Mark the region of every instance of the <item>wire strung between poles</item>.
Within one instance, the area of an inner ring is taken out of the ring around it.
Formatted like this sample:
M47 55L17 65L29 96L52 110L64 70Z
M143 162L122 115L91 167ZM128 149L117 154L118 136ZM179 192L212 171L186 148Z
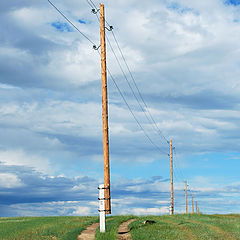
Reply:
M107 70L116 87L124 101L135 120L139 126L153 146L155 146L158 150L159 151L164 154L168 155L168 153L164 152L160 147L155 144L146 132L144 128L142 126L138 120L130 107L130 106L125 98L116 82L111 73L109 69L107 67ZM53 7L54 7L57 12L63 17L84 37L92 44L93 44L93 48L98 51L99 55L100 55L99 51L94 42L82 32L61 12L50 0L48 0L49 4ZM95 4L90 0L94 7L96 8ZM87 0L87 3L92 7L89 1ZM108 24L110 26L110 30L112 27Z
M73 24L60 10L49 0L47 0L52 7L55 8L56 11L61 15L62 15L63 19L64 17L67 22L68 20L68 23L72 25L79 33L91 43L94 45L96 44L88 37L76 27L77 26Z
M115 40L116 44L124 62L127 68L131 78L143 104L145 106L145 110L144 108L140 102L138 97L136 95L124 71L116 54L112 46L110 41L107 36L107 40L111 50L112 51L117 62L123 75L129 86L134 96L147 119L149 121L153 128L157 133L159 135L165 140L168 145L169 145L169 140L165 137L160 129L157 125L157 124L149 110L149 109L140 91L132 74L125 58L119 44L113 31L113 27L105 20L105 21L109 27L109 30L107 27L107 30L112 32L114 40ZM100 20L97 14L99 12L95 5L95 9L92 9L92 11L96 16L98 20L99 22ZM90 6L91 7L93 6L86 0ZM148 115L146 113L147 111ZM152 124L153 122L153 126Z
M125 73L120 63L112 46L107 36L106 37L111 50L112 51L119 66L124 76L126 81L127 81L129 88L130 86L131 91L133 94L143 112L150 123L151 125L151 122L148 116L147 116L145 111L138 99ZM153 145L160 149L157 144L156 145L146 132L142 126L141 127L141 128L144 132L147 137ZM140 122L137 119L135 115L134 114L134 118L137 122L139 126ZM99 22L100 20L97 14L98 11L95 13L98 20ZM110 28L109 32L110 31L113 29L111 25ZM123 97L124 95L121 93L120 95ZM127 104L128 106L128 108L130 108L129 104ZM133 113L131 109L131 114ZM117 85L114 82L115 86ZM126 99L124 98L125 100L123 101L126 101ZM119 88L118 86L117 88Z
M123 94L114 78L110 71L108 67L107 66L107 71L110 77L117 89L120 95L124 101L130 112L141 129L152 145L159 150L157 151L159 151L163 154L168 155L168 153L164 152L159 146L155 144L146 132L144 128L143 128L141 124L138 120L134 113ZM98 51L99 55L100 55L99 49Z
M119 51L126 66L134 84L135 88L136 88L141 100L145 107L151 119L154 124L155 128L156 128L159 135L161 135L165 141L169 144L169 140L165 137L161 130L157 125L155 120L154 119L152 115L148 109L148 107L145 100L144 99L136 83L135 78L134 78L129 66L125 58L115 35L113 31L112 32L113 28L105 19L106 24L108 25L111 30L109 30L112 34L117 46ZM96 10L94 12L97 16L98 10L96 6L93 2L94 1L90 0L93 5L95 9L92 10ZM91 7L93 6L86 0ZM99 22L99 17L98 20Z
M148 109L149 109L139 89L136 83L135 78L134 78L129 66L124 56L116 37L113 31L112 30L112 34L117 46L120 53L125 64L127 68L131 78L134 84L135 88L136 88L141 100L145 107L151 119L154 124L155 127L160 134L158 134L162 136L165 141L169 144L169 140L165 137L160 129L157 125L155 120L154 119L152 115Z

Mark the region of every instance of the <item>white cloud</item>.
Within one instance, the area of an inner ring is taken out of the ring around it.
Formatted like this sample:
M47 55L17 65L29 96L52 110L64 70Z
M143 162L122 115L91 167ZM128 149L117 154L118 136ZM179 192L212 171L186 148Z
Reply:
M91 209L88 207L78 206L80 207L76 207L75 211L73 211L72 215L88 216L89 216L91 212Z
M122 214L132 214L137 216L142 215L159 215L168 214L169 212L169 208L167 207L162 207L160 208L135 208L128 210L122 211Z
M3 188L13 188L23 186L23 184L19 178L15 175L10 173L0 173L0 187Z
M22 150L7 150L5 151L0 151L0 155L1 163L6 166L12 166L10 165L21 166L25 166L33 168L38 171L45 173L49 173L52 172L49 161L46 159L40 156L32 154L29 154L25 152Z
M239 152L239 95L240 87L239 80L240 24L233 20L239 18L239 8L225 6L223 1L215 0L207 1L175 0L180 9L171 7L172 1L151 0L147 1L127 0L106 1L106 14L108 22L114 26L114 30L124 54L139 87L158 126L166 136L171 136L181 158L180 167L190 167L185 154L213 152ZM55 169L58 164L63 164L62 171L72 171L70 161L77 161L79 169L86 169L86 163L90 159L96 162L102 161L100 147L102 139L101 112L100 60L98 54L93 50L91 44L77 32L61 33L51 26L52 21L66 22L49 4L36 1L23 1L13 4L3 0L1 6L8 6L1 13L0 20L6 26L1 33L0 64L2 73L0 87L1 94L0 105L1 144L0 158L5 166L28 166L45 173ZM150 164L159 159L159 155L152 148L127 109L109 78L109 109L111 152L114 166L125 167L127 161ZM99 25L87 3L74 0L70 2L60 0L56 5L88 36L98 45L99 41ZM143 113L138 111L134 100L108 46L107 57L108 65L138 118L155 142L162 144L147 122ZM135 194L141 194L146 188L151 192L169 192L169 183L145 182L141 180L135 180L124 189ZM208 185L206 180L198 178L193 183L195 191L210 193L218 184ZM143 201L144 205L135 208L137 212L161 212L160 208L146 207L147 201ZM85 192L87 186L77 183L72 190ZM138 202L138 198L127 200L122 197L129 206ZM19 181L8 174L9 182L14 185ZM77 22L79 18L86 19L88 24L84 25ZM163 199L155 204L167 204L167 200ZM176 183L176 190L182 190L183 186ZM125 171L114 169L119 174L125 175ZM122 208L117 199L112 202ZM113 43L111 34L107 34ZM150 169L146 174L152 174Z

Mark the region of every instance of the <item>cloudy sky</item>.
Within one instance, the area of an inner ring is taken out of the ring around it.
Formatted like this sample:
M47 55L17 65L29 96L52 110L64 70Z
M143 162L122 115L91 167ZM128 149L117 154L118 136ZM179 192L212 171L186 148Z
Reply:
M184 0L150 0L146 1L128 0L105 0L106 19L114 28L114 33L137 85L147 106L143 104L121 55L111 32L107 32L107 65L113 77L108 79L112 208L113 214L167 214L170 203L170 177L169 146L164 137L173 139L174 150L175 211L179 213L184 212L184 180L188 179L189 191L199 203L200 211L207 213L239 213L240 183L239 175L240 161L240 103L240 0L204 0L200 1ZM103 182L100 58L92 43L99 45L99 23L86 0L52 1L91 41L91 43L72 27L47 1L26 0L10 1L0 1L0 18L2 27L0 38L0 216L94 215L98 214L97 185ZM134 115L144 130L139 127L114 84L114 78ZM118 58L124 72L124 76L113 54ZM149 118L149 112L155 121L156 125ZM136 98L140 100L141 106L137 103ZM97 6L100 2L94 1Z

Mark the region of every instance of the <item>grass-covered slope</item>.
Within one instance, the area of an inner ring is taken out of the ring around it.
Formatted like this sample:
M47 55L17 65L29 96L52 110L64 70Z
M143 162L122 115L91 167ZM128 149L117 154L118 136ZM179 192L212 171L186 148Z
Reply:
M97 217L36 217L38 218L32 217L20 217L18 218L0 218L0 240L72 240L77 239L78 234L87 226L96 221L97 221Z
M148 239L155 240L195 240L193 239L202 240L215 240L223 240L240 239L240 215L203 215L179 215L169 216L153 217L155 216L147 217L141 217L137 219L137 221L133 222L130 226L133 240L144 240ZM147 219L153 220L157 223L154 224L144 225L142 222Z
M132 239L135 240L210 240L240 240L240 215L190 215L192 214L186 215L165 216L146 216L142 217L126 216L118 216L108 217L107 223L106 234L101 234L97 228L95 240L113 240L117 239L117 233L119 225L123 222L133 218L137 220L130 224ZM41 217L37 218L26 217L22 218L0 218L0 240L76 240L78 235L85 227L97 221L98 217ZM142 224L146 220L153 220L157 223L151 224Z

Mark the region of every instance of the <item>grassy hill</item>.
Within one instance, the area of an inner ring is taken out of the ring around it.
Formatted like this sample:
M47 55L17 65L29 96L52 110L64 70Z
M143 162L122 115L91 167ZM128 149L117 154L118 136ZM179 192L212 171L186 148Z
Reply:
M137 220L130 224L131 233L133 240L157 240L161 239L172 240L195 240L193 239L206 240L212 239L221 240L240 239L240 215L192 215L159 216L154 216L134 217ZM98 217L40 217L36 218L30 217L22 217L18 218L0 218L0 240L75 240L82 230L94 222L98 221ZM120 223L132 218L134 216L117 216L108 218L107 227L107 232L104 234L100 234L98 230L96 233L96 239L100 240L101 239L114 240L117 236L117 230ZM142 221L149 220L153 220L157 223L144 225Z
M70 240L74 239L75 240L80 232L85 229L85 227L97 221L97 217L20 217L18 218L0 218L0 239L3 240L60 240L58 239L65 240Z
M134 240L147 240L145 239L154 240L160 239L177 240L187 240L185 239L194 240L194 239L201 240L205 240L214 239L219 240L224 239L222 240L240 239L240 215L192 215L187 215L164 216L160 217L149 217L149 219L156 221L156 224L146 226L142 224L142 221L146 219L146 218L140 218L136 221L130 225L131 229L131 233Z

